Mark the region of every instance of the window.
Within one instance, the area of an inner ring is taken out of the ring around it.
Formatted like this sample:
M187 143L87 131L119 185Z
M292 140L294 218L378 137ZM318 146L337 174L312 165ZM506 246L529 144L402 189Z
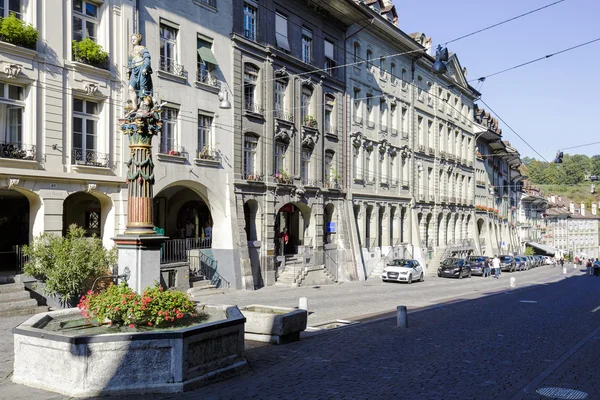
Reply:
M397 107L395 103L392 103L390 107L390 114L392 133L397 136L397 132L398 124L396 110L397 112Z
M174 155L180 155L178 150L175 147L175 141L177 133L177 124L178 110L173 108L163 107L162 112L162 117L163 123L161 139L160 144L160 153Z
M244 3L244 14L243 23L244 37L250 40L255 41L257 32L256 30L256 26L257 8L247 3Z
M11 14L15 14L18 19L22 19L22 15L21 0L0 0L0 18L7 17Z
M312 56L313 52L312 43L313 39L312 37L312 33L309 29L303 28L302 31L302 61L309 64L312 62Z
M417 81L417 96L418 100L423 101L424 98L423 93L423 89L422 84L423 86L423 80L421 76L418 76Z
M214 86L218 86L219 83L215 73L217 62L212 50L212 41L210 41L198 38L197 42L198 56L197 54L198 66L198 75L197 80L199 82Z
M98 6L92 2L81 0L73 0L73 21L72 36L73 40L78 41L88 38L95 42L97 38L98 16ZM13 3L15 0L9 0L9 3Z
M244 139L244 166L244 179L253 179L256 172L256 155L258 142L258 138L252 135L245 134Z
M97 128L99 109L99 104L95 102L74 98L73 101L73 125L72 164L82 163L85 164L98 162L97 147Z
M402 137L407 139L408 135L408 117L407 119L408 113L408 109L406 108L402 108L401 117L401 121Z
M418 116L418 125L417 123L418 128L418 143L421 148L421 145L424 149L425 143L423 121L423 117Z
M216 0L199 0L199 2L200 2L213 7L216 7Z
M373 98L372 94L368 93L367 93L366 97L367 117L367 121L370 123L374 123L373 116Z
M360 44L357 42L355 42L353 46L353 61L354 63L358 63L360 60ZM360 67L359 63L354 66L356 67Z
M331 95L326 95L325 97L324 114L324 118L325 132L331 134L335 134L336 132L334 125L333 114L335 107L335 97Z
M380 75L381 77L385 76L386 68L385 61L385 57L381 56L379 60L379 65Z
M277 80L275 83L275 115L279 118L287 120L291 120L291 114L287 112L286 103L286 94L288 82L285 80Z
M278 47L290 53L290 48L288 38L288 21L286 17L276 12L276 42Z
M360 97L361 95L361 90L357 88L353 89L354 95L354 107L353 105L354 111L354 121L358 123L362 123L362 108L361 106L362 102Z
M301 173L302 183L304 184L308 184L308 181L310 177L310 161L311 153L310 149L306 148L302 148L301 165Z
M336 178L332 176L333 161L334 153L330 151L326 151L325 154L324 176L324 181L327 185L333 183L339 183L337 182L332 182L334 181L332 180Z
M330 41L324 39L324 51L325 61L324 68L327 73L335 76L336 69L334 69L336 65L334 55L334 44Z
M392 83L396 83L397 78L396 77L396 65L393 61L390 65L390 78Z
M372 65L372 61L373 55L372 50L368 49L367 50L366 55L366 59L367 69L370 69Z
M203 114L198 114L198 152L200 158L206 158L205 156L210 156L212 151L211 146L211 135L212 131L213 117L209 115Z
M275 173L283 174L286 175L285 166L285 160L286 144L282 142L278 141L275 144L275 156L274 165Z
M245 106L246 110L250 111L254 111L254 108L257 102L257 88L258 74L259 70L253 65L249 64L245 64L244 69L244 96Z
M307 87L302 87L301 104L301 117L302 121L305 126L309 126L309 124L313 119L311 115L311 104L312 90Z
M386 102L384 98L381 98L380 101L379 113L380 121L380 127L381 131L387 131L387 111Z
M178 73L177 58L176 47L177 49L177 36L178 32L175 28L161 23L160 28L160 69L170 73Z
M22 144L23 136L23 115L24 109L22 101L24 100L24 92L23 87L0 82L0 119L5 121L0 127L0 139L3 143L18 144Z
M427 124L428 134L427 140L429 148L431 149L434 147L433 128L433 122L429 120L428 120Z

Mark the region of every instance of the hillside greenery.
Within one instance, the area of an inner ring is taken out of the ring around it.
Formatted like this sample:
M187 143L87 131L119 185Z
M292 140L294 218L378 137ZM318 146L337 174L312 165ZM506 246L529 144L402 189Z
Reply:
M528 177L531 184L540 188L545 196L553 195L565 196L577 204L585 203L589 207L591 203L600 201L600 181L593 182L589 180L589 177L594 175L600 177L600 155L589 157L585 155L573 155L565 154L563 160L563 164L558 164L541 161L527 157L523 158L522 172ZM596 193L591 193L591 187L594 183L596 187Z

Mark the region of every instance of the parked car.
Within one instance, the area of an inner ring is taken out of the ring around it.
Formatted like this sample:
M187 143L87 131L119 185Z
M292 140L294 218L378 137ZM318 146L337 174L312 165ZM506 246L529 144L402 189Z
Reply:
M514 257L510 255L499 255L498 257L500 260L501 271L506 272L513 272L516 270Z
M554 258L549 256L545 256L544 259L544 264L547 265L552 265L556 262Z
M526 258L523 256L517 255L519 256L514 256L515 262L515 267L516 271L522 271L527 270L529 269L527 263Z
M454 277L460 279L464 277L471 278L471 269L469 264L466 259L454 258L448 258L443 261L438 269L438 277Z
M417 260L401 259L393 259L387 264L382 273L381 277L384 282L389 281L398 281L410 284L415 280L424 281L424 272L423 268Z
M474 275L482 276L483 274L484 264L486 259L490 258L486 256L475 256L471 255L473 256L468 256L466 259L470 266L471 270L471 274ZM491 263L491 260L488 261Z
M535 261L533 257L534 256L528 255L530 256L524 256L526 257L529 264L529 268L533 268L536 267Z

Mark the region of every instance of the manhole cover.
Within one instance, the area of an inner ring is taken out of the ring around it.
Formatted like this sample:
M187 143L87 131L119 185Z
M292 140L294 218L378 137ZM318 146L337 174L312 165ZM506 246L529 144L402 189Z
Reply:
M541 388L536 390L537 393L544 396L556 399L573 399L571 400L588 399L588 394L579 390L553 387L549 387L547 388Z

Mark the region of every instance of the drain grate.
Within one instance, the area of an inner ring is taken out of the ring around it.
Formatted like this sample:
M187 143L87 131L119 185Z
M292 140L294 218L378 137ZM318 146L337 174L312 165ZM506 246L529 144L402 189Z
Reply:
M566 399L575 400L586 399L588 398L588 394L579 390L563 388L551 387L541 388L536 390L537 393L543 396L556 399Z

